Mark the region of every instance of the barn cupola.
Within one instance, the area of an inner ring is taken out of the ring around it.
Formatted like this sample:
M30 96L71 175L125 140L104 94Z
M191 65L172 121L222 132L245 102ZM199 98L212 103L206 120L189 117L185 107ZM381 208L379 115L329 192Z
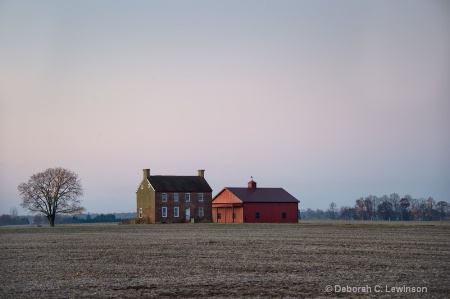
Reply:
M256 189L257 185L255 181L254 182L253 177L251 177L251 181L248 182L248 189Z

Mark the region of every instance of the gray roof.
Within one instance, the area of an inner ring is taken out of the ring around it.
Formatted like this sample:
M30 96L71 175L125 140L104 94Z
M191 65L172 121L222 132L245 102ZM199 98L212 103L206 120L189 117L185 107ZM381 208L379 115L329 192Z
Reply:
M204 177L196 176L175 176L159 175L154 176L148 176L147 178L150 183L156 192L212 192L211 188Z
M253 189L249 188L229 187L225 187L220 193L215 196L215 198L225 190L229 191L239 199L243 202L281 202L285 203L294 202L298 203L299 201L293 196L282 188L257 188Z

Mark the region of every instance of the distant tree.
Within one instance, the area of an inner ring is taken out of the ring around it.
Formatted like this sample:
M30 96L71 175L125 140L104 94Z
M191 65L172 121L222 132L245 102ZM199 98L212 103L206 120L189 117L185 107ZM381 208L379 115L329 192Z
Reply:
M415 221L421 220L422 215L422 211L419 206L414 206L411 208L411 212L413 216Z
M399 220L400 216L399 217L400 211L400 206L399 208L400 202L400 196L396 193L394 193L389 196L389 202L391 203L392 207L392 213L393 215L392 220Z
M355 210L356 209L351 207L345 206L347 207L341 207L340 210L340 219L347 220L353 220L358 219L358 216Z
M12 207L10 210L10 215L13 219L14 218L18 217L18 211L16 207Z
M84 209L80 204L82 203L78 198L83 195L83 191L82 186L77 174L69 170L62 168L50 168L42 172L32 175L27 183L22 183L17 187L22 198L21 206L26 209L34 213L41 213L46 216L51 226L54 226L56 214L61 213L81 213Z
M319 209L317 209L316 212L316 219L321 220L326 219L326 214L323 210Z
M365 219L368 219L373 220L374 218L373 201L372 195L364 199L364 214Z
M380 203L377 208L378 212L378 213L382 219L387 220L391 220L394 214L392 204L390 201L384 201Z
M402 198L399 203L400 212L401 216L401 220L409 220L409 216L408 209L410 205L410 202L411 196L407 195L404 195L406 196Z
M433 216L433 210L435 203L434 199L431 197L429 197L426 201L424 207L424 216L425 220L431 221Z
M355 210L359 216L359 217L361 220L365 220L366 212L366 206L363 198L362 197L358 199L357 199L355 203Z
M27 217L22 217L7 215L4 214L0 216L0 226L5 225L22 225L29 224Z
M36 224L42 224L43 222L43 215L39 213L37 214L35 214L33 218L33 222Z
M436 205L436 208L439 214L439 218L441 221L445 219L448 213L449 209L449 204L447 202L443 201L439 201Z
M328 213L328 217L333 220L337 218L336 215L337 217L337 206L333 201L331 204L330 202Z

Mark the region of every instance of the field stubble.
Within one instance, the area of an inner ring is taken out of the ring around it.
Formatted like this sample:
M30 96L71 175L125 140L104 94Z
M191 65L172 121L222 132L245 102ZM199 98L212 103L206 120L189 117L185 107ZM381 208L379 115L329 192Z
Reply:
M20 227L0 228L0 298L7 298L198 298L267 298L271 297L292 298L351 297L398 298L450 298L450 223L441 223L426 225L415 223L408 224L320 222L302 222L298 224L177 224L155 225L93 225L49 227ZM389 292L386 287L426 287L427 293L407 292ZM355 292L335 292L341 287L369 287ZM333 287L331 293L324 290L328 284Z

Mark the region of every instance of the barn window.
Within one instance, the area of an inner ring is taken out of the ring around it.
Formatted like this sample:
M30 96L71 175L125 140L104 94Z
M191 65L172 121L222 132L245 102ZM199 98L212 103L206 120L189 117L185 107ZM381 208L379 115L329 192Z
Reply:
M167 217L167 207L162 207L162 217Z
M178 202L179 200L179 198L178 193L174 193L173 198L174 198L174 202Z
M179 207L174 207L174 217L179 217Z
M217 215L217 219L221 219L221 213L218 213Z
M204 211L203 207L199 207L199 217L203 217L204 215Z
M287 215L286 217L286 212L283 212L282 215L282 219L286 219Z
M185 196L185 200L186 202L190 202L190 193L186 193Z
M139 218L142 218L142 208L139 208Z
M167 193L162 193L162 202L167 202Z
M258 211L255 215L255 219L260 219L260 214Z
M198 201L203 201L203 193L199 193L198 196Z

